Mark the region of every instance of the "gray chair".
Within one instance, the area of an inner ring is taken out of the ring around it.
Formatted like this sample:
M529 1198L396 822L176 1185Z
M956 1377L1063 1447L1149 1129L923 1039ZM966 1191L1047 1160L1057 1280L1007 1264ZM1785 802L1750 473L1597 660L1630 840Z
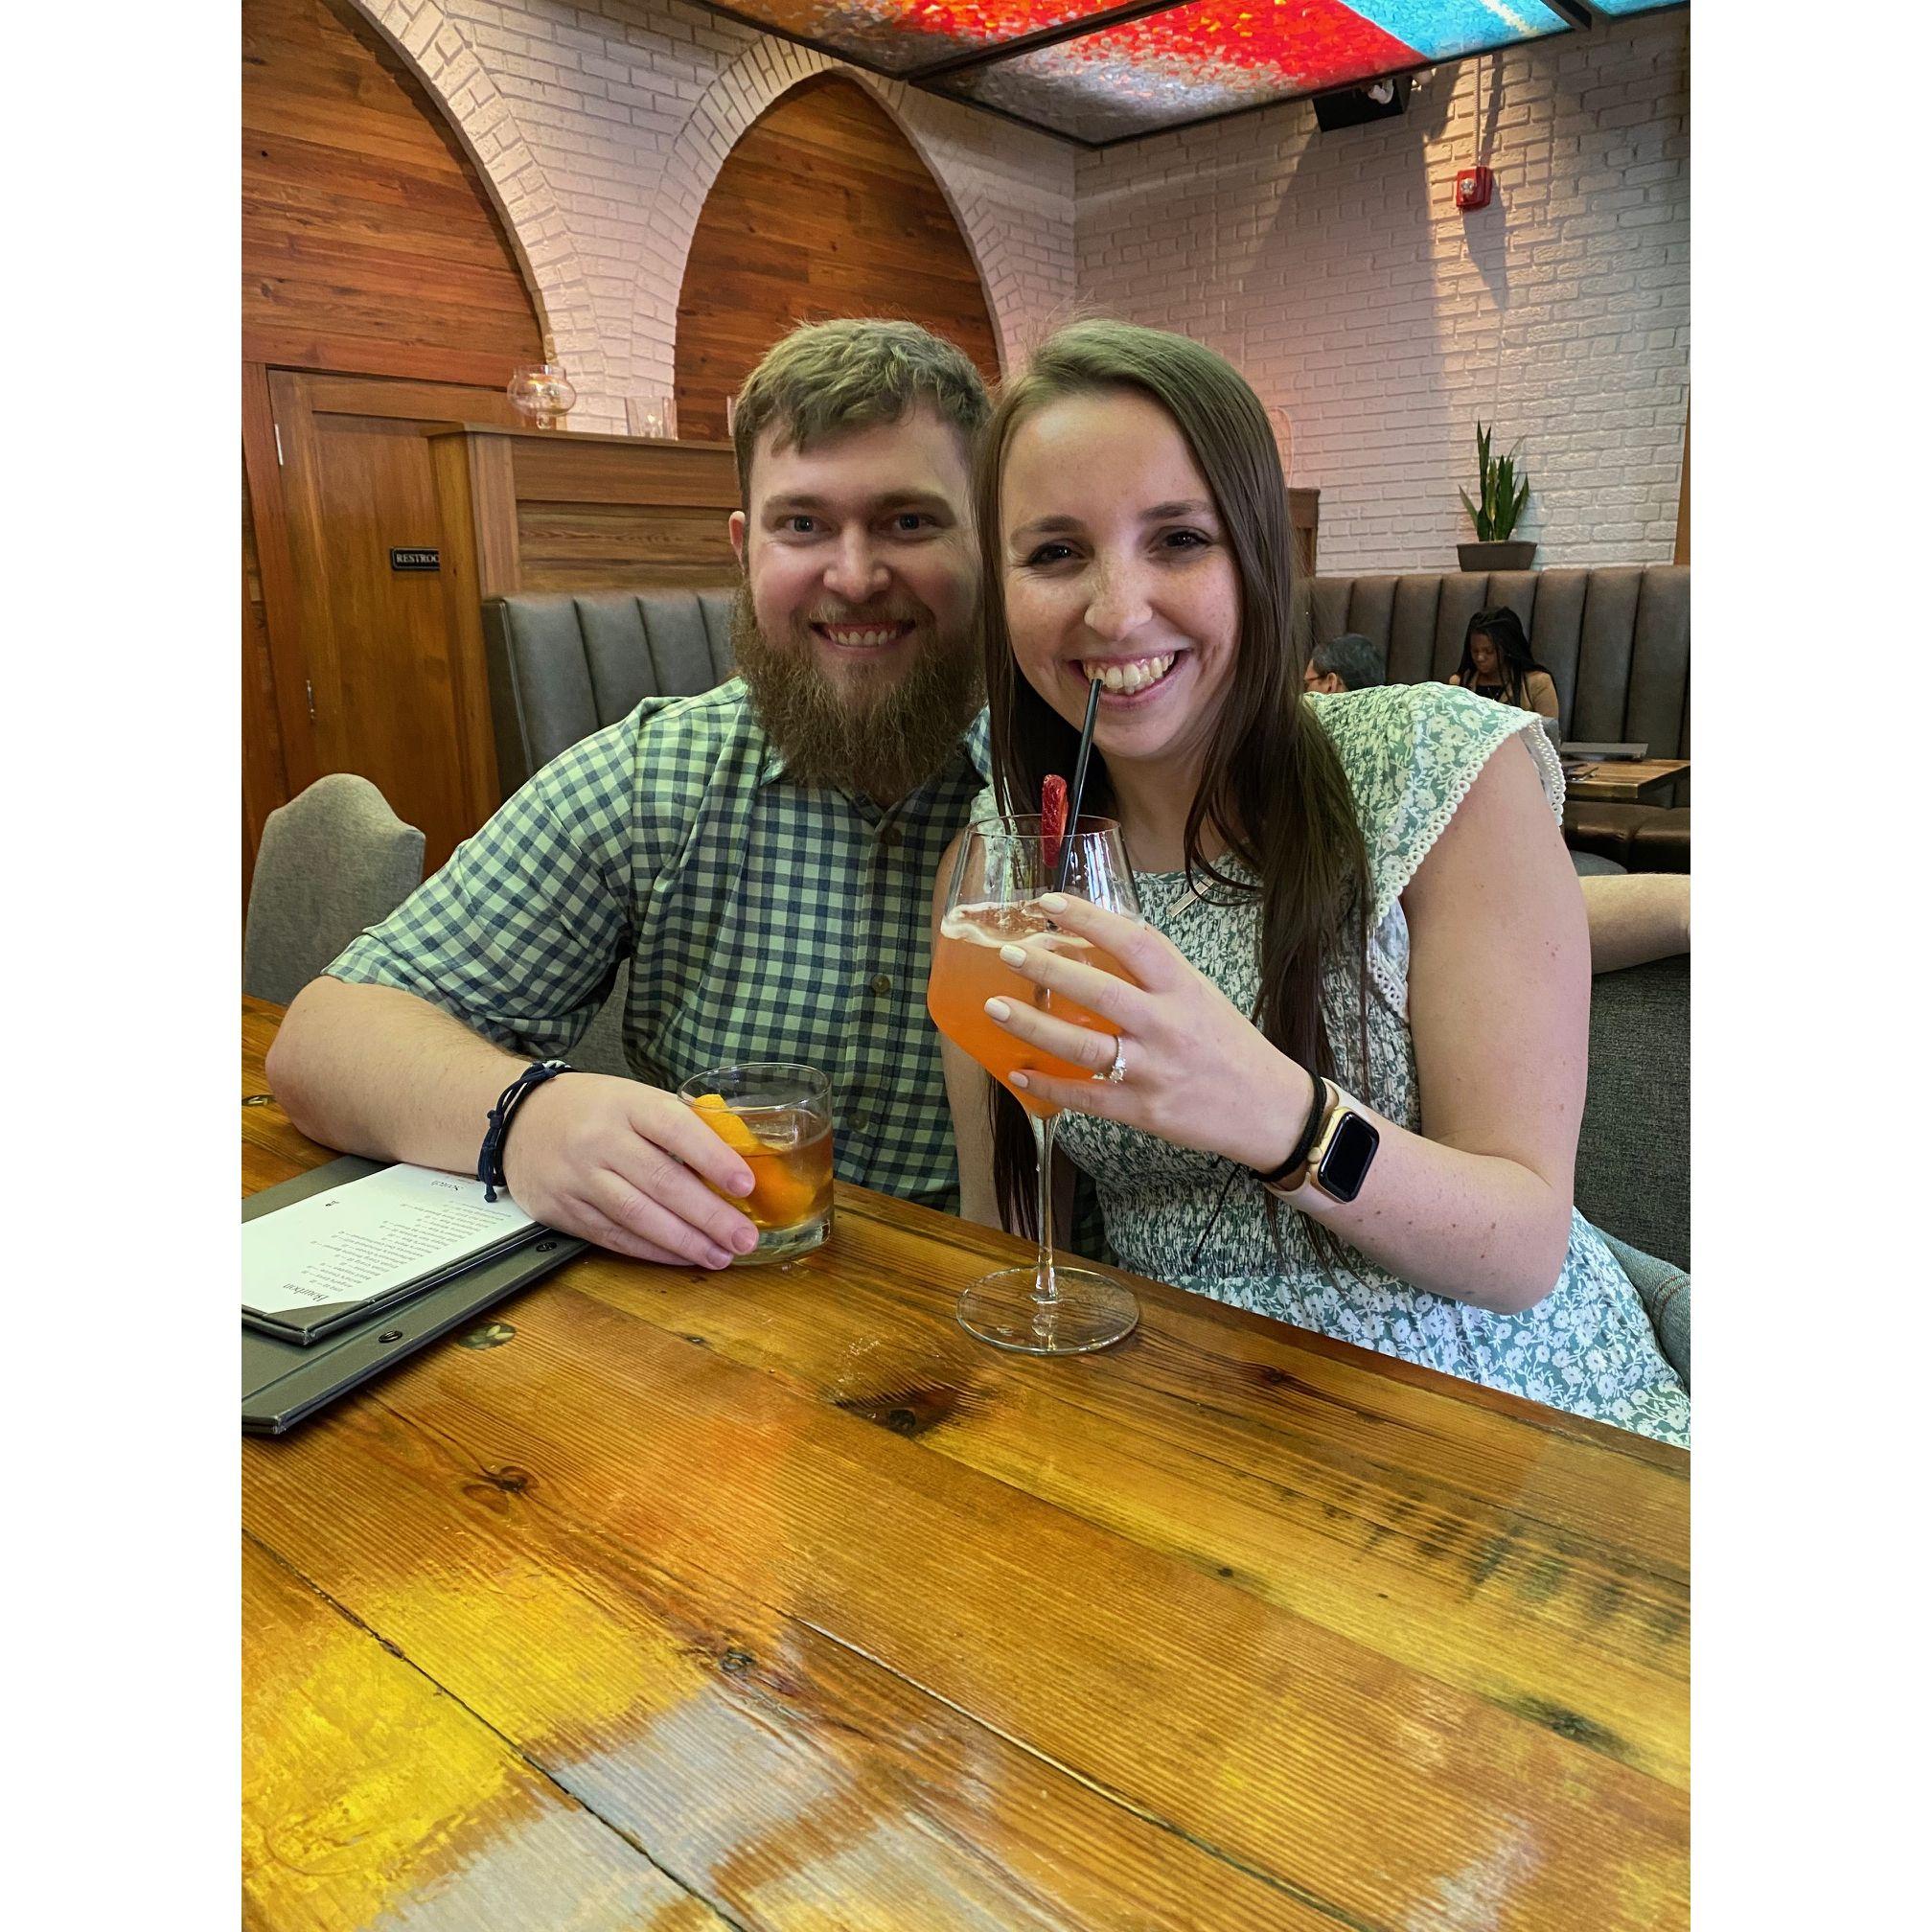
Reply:
M613 985L584 1034L569 1050L567 1056L572 1066L581 1070L624 1077L634 1077L625 1056L623 1045L623 1021L629 987L630 960L620 960Z
M522 594L487 599L482 607L493 716L502 795L507 798L543 765L586 736L619 720L647 696L696 695L732 676L731 619L735 586L692 588Z
M398 818L375 784L357 775L334 772L316 780L294 799L267 815L257 855L244 927L243 987L252 996L287 1003L362 930L385 918L422 881L426 836Z
M1687 1389L1690 1386L1690 1276L1669 1262L1646 1254L1604 1231L1605 1241L1638 1292L1663 1354L1682 1379Z
M1574 1177L1576 1206L1607 1238L1645 1303L1665 1353L1689 1382L1690 1330L1690 956L1681 954L1593 978L1589 1083Z
M1589 1085L1579 1140L1576 1183L1576 1206L1594 1224L1650 1254L1688 1267L1690 1241L1690 956L1681 954L1593 978Z
M541 767L584 738L623 717L647 696L697 695L732 675L731 618L735 586L698 588L521 594L486 600L482 610L500 784L506 799ZM628 1076L621 1035L629 975L629 961L621 963L613 988L569 1056L575 1066L595 1071Z

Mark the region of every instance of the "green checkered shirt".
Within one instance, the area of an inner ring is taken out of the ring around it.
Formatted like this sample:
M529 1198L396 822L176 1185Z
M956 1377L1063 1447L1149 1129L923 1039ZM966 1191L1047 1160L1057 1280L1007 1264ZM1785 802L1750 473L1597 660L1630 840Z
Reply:
M626 1058L636 1076L668 1090L711 1066L754 1059L803 1062L825 1070L834 1087L836 1170L843 1180L956 1212L958 1179L935 1031L926 1012L931 891L942 851L966 821L988 765L983 712L942 772L895 807L785 781L784 761L755 718L742 678L695 697L645 700L632 715L583 741L543 768L385 922L358 936L326 971L341 980L396 986L443 1008L493 1042L534 1058L567 1055L611 989L620 960L632 962L623 1026Z

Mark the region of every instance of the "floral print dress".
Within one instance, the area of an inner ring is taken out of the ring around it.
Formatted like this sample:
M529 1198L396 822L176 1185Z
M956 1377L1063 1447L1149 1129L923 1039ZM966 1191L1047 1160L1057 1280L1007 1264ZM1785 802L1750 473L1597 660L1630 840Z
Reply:
M1110 1244L1126 1268L1219 1300L1644 1435L1689 1446L1690 1395L1661 1352L1637 1293L1598 1231L1576 1211L1561 1278L1544 1300L1517 1315L1495 1314L1413 1286L1346 1245L1343 1267L1323 1267L1302 1216L1281 1203L1276 1215L1279 1251L1268 1225L1265 1191L1247 1170L1111 1121L1066 1113L1057 1142L1095 1182ZM1422 1119L1408 1006L1409 932L1399 898L1493 750L1519 733L1532 755L1552 811L1562 813L1561 769L1535 717L1439 684L1417 684L1304 700L1337 749L1351 786L1368 857L1372 894L1367 959L1340 948L1324 973L1323 1006L1339 1083L1392 1120L1419 1133ZM1177 874L1136 874L1144 915L1242 1009L1253 1012L1258 989L1255 902L1216 903L1214 885ZM1367 1066L1361 1062L1360 975L1368 977Z

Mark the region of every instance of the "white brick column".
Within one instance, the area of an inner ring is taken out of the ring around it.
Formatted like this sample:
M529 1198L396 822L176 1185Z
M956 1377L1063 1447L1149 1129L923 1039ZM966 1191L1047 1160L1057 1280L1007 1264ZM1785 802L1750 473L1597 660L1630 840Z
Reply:
M509 105L460 26L450 20L438 0L353 0L355 4L440 105L490 193L530 290L545 338L586 397L605 388L605 349L572 239L539 162L521 134Z

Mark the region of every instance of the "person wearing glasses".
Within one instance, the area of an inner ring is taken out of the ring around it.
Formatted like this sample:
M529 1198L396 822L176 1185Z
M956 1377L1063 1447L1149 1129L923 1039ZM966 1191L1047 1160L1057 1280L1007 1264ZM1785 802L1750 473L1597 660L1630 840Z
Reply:
M1383 686L1387 680L1386 652L1361 633L1347 632L1315 647L1303 671L1303 687L1309 692L1332 695Z

